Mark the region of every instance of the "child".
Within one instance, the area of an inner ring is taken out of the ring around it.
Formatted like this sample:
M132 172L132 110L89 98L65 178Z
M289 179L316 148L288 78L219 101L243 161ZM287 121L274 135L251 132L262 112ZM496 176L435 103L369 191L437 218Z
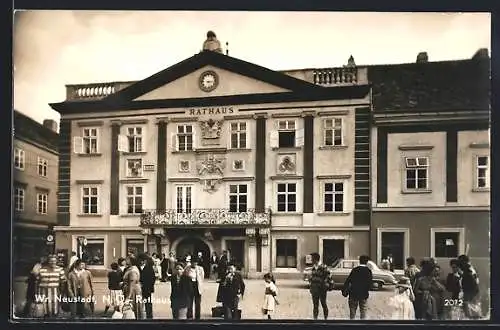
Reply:
M123 300L123 294L121 286L122 276L118 263L114 262L111 265L111 270L108 274L108 282L109 296L106 302L105 310L103 311L105 315L111 306L117 307Z
M124 317L122 312L121 311L121 305L115 305L114 308L114 313L113 313L111 318L114 319L123 319Z
M416 299L415 298L410 282L410 278L402 277L399 282L396 286L396 294L390 299L389 304L393 309L392 319L399 320L414 320L415 316L414 307L412 302Z
M265 286L265 292L264 303L262 309L264 315L267 315L267 319L271 319L271 316L275 309L275 306L280 304L277 299L277 289L273 275L270 273L264 274Z

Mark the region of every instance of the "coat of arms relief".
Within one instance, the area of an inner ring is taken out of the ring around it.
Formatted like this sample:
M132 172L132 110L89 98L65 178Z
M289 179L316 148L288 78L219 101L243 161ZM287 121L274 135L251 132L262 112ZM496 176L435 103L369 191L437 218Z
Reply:
M201 181L204 186L204 190L210 193L212 193L218 190L218 186L222 181L222 177L226 166L226 162L225 158L219 158L212 154L208 154L205 158L199 161L198 160L197 169L199 176L207 176L209 177L201 180Z
M221 132L223 121L221 120L215 120L211 118L204 121L200 121L200 125L202 136L202 145L219 145L219 140L221 136Z

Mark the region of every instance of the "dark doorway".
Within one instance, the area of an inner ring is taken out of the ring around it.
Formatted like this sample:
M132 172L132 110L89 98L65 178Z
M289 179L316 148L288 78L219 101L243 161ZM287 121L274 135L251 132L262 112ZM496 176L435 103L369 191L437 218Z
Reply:
M336 260L341 258L345 258L345 239L323 239L323 251L322 260L324 264L328 265L332 265Z
M176 254L177 258L183 259L188 255L192 256L192 258L196 257L200 251L202 255L202 259L199 264L204 267L205 273L205 278L209 278L209 261L211 253L209 246L198 237L190 237L186 238L179 242L176 249Z
M393 260L394 269L404 269L405 259L404 247L405 245L405 232L382 232L381 239L381 257L382 259L386 258L388 254L392 254Z
M231 260L236 266L239 270L244 271L245 267L244 261L245 256L244 249L245 245L245 241L243 240L226 240L226 249L229 251Z

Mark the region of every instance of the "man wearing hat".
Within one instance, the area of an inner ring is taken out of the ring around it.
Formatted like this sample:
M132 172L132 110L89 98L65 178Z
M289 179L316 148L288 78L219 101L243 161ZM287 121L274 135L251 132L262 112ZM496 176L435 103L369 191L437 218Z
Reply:
M392 319L399 320L415 320L415 315L413 303L415 298L414 296L410 279L406 277L401 277L399 281L396 285L396 293L394 297L392 297L389 303L392 308L393 308Z

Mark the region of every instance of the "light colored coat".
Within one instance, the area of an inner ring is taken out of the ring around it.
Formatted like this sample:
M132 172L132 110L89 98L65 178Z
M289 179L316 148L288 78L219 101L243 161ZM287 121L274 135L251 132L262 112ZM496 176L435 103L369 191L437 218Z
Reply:
M80 293L82 297L87 298L93 296L92 276L90 272L86 270L83 270L78 273L73 270L68 275L68 293L69 297L74 297L78 296L79 292L78 293L78 288L80 285Z
M204 280L205 276L204 269L202 266L197 265L195 266L191 266L189 271L189 275L190 277L198 282L198 295L202 295L204 284Z

